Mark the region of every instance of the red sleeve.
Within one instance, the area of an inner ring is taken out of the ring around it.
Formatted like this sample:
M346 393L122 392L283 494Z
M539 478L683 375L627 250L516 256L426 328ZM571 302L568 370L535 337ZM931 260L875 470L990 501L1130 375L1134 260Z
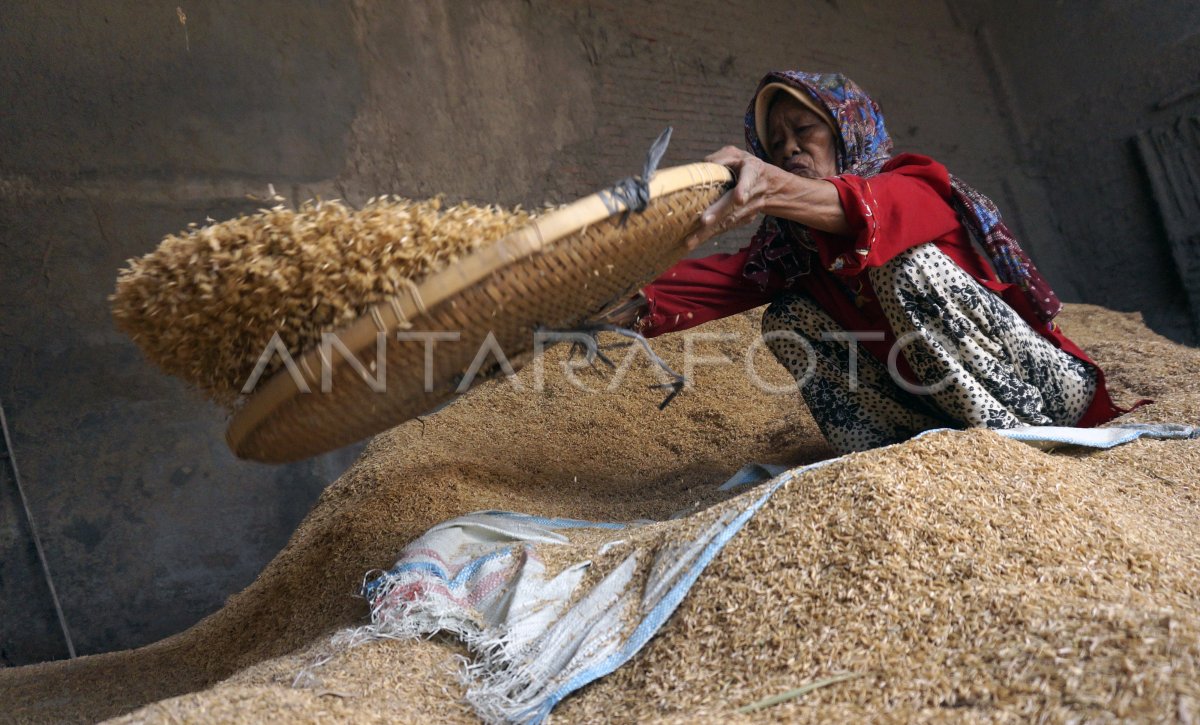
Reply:
M846 174L827 179L837 187L841 204L854 235L842 236L811 230L821 261L825 268L839 275L854 276L868 268L881 266L909 248L938 239L958 229L961 223L950 204L952 192L948 173L944 166L928 157L914 154L903 154L887 162L879 174L869 178Z
M771 288L763 289L742 275L749 247L734 254L718 254L698 259L683 259L642 290L648 302L648 309L637 325L642 334L649 337L690 328L700 324L744 311L771 302L774 292Z

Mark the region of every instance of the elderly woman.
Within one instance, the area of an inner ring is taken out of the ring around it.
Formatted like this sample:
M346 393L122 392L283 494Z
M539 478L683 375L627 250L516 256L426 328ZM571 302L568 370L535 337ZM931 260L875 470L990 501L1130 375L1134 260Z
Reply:
M769 303L762 320L763 334L774 355L796 378L805 401L829 444L840 454L902 441L923 430L937 427L1094 426L1120 414L1106 391L1102 371L1051 321L1062 306L1008 231L990 200L948 173L943 164L917 154L890 155L892 145L877 105L853 82L842 76L789 71L769 73L761 82L746 114L747 153L728 146L708 158L735 170L738 186L704 213L693 247L711 236L766 215L749 245L738 252L681 261L645 288L636 310L637 328L648 337L673 332Z

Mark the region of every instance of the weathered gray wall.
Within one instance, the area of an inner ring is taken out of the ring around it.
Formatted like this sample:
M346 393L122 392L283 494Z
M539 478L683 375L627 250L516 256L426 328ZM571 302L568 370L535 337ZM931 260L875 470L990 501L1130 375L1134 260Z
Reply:
M347 452L280 469L236 461L223 446L223 413L149 366L110 322L106 300L124 259L150 250L161 236L210 215L219 219L247 210L246 192L264 193L268 181L291 183L332 178L344 167L345 139L364 90L353 25L345 6L319 3L211 3L189 7L186 42L173 3L7 2L0 15L0 264L0 394L13 429L14 446L59 593L80 654L144 644L188 626L244 585L281 546L317 495L354 457ZM66 656L63 643L10 481L3 480L0 538L0 662L11 664Z
M979 0L958 4L963 17L991 66L1002 108L1012 113L1009 131L1028 185L1047 194L1038 214L1051 225L1036 246L1037 260L1067 299L1104 305L1119 310L1141 310L1152 328L1179 341L1197 343L1200 321L1191 319L1178 268L1172 255L1133 139L1139 132L1200 114L1200 4L1189 0L1106 0L1049 3L1042 0Z
M222 218L249 209L246 192L264 194L267 182L296 201L317 193L359 199L382 192L532 203L569 200L638 169L647 143L668 123L677 128L666 164L697 160L723 144L741 144L741 116L759 75L771 68L841 69L880 99L899 149L929 153L996 198L1054 272L1072 272L1056 255L1061 241L1045 185L1020 153L974 30L979 19L937 0L906 3L681 0L635 3L498 0L486 2L210 2L187 7L186 39L173 2L76 3L57 0L6 7L0 29L0 145L0 397L8 408L24 477L71 627L83 653L135 646L186 627L246 583L281 545L320 490L350 460L347 452L297 466L272 468L234 461L222 446L222 413L157 372L112 328L104 302L123 259L150 250L161 236L207 216ZM62 656L46 594L32 567L23 521L6 507L0 520L0 648L10 663ZM1124 243L1113 235L1096 244Z

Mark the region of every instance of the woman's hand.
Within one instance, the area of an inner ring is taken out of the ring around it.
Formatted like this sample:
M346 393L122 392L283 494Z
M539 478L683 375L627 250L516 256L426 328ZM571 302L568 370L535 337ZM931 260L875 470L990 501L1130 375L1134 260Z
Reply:
M614 325L624 328L633 328L643 314L648 310L648 299L639 291L627 298L622 302L604 311L591 322Z
M733 146L727 146L705 158L706 161L726 166L734 172L737 181L735 188L721 197L702 214L699 227L686 241L687 247L690 251L716 235L753 221L766 206L773 190L778 184L772 184L774 174L786 174L781 169L766 163L754 156Z
M841 235L850 235L852 231L845 217L836 188L831 182L794 175L733 146L728 146L705 158L710 162L725 165L735 172L737 180L736 187L724 195L702 213L699 226L685 242L690 251L714 236L753 221L761 213L792 220L819 230Z

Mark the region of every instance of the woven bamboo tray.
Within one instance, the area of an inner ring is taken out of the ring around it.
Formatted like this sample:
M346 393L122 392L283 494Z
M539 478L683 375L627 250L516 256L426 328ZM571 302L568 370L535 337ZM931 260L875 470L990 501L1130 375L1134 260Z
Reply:
M658 171L649 184L650 200L643 212L611 212L601 191L544 216L382 304L335 333L375 382L377 376L386 389L377 393L360 372L337 350L314 348L295 360L307 393L286 368L264 381L234 414L225 435L229 446L238 457L276 463L295 461L345 446L432 410L451 399L489 333L515 368L533 348L537 329L567 330L627 296L685 255L684 239L695 227L700 213L725 192L733 178L727 167L700 162ZM428 372L424 340L397 340L397 332L459 332L459 340L436 343ZM376 372L379 334L386 338L384 373ZM432 373L432 390L426 390L428 373Z

